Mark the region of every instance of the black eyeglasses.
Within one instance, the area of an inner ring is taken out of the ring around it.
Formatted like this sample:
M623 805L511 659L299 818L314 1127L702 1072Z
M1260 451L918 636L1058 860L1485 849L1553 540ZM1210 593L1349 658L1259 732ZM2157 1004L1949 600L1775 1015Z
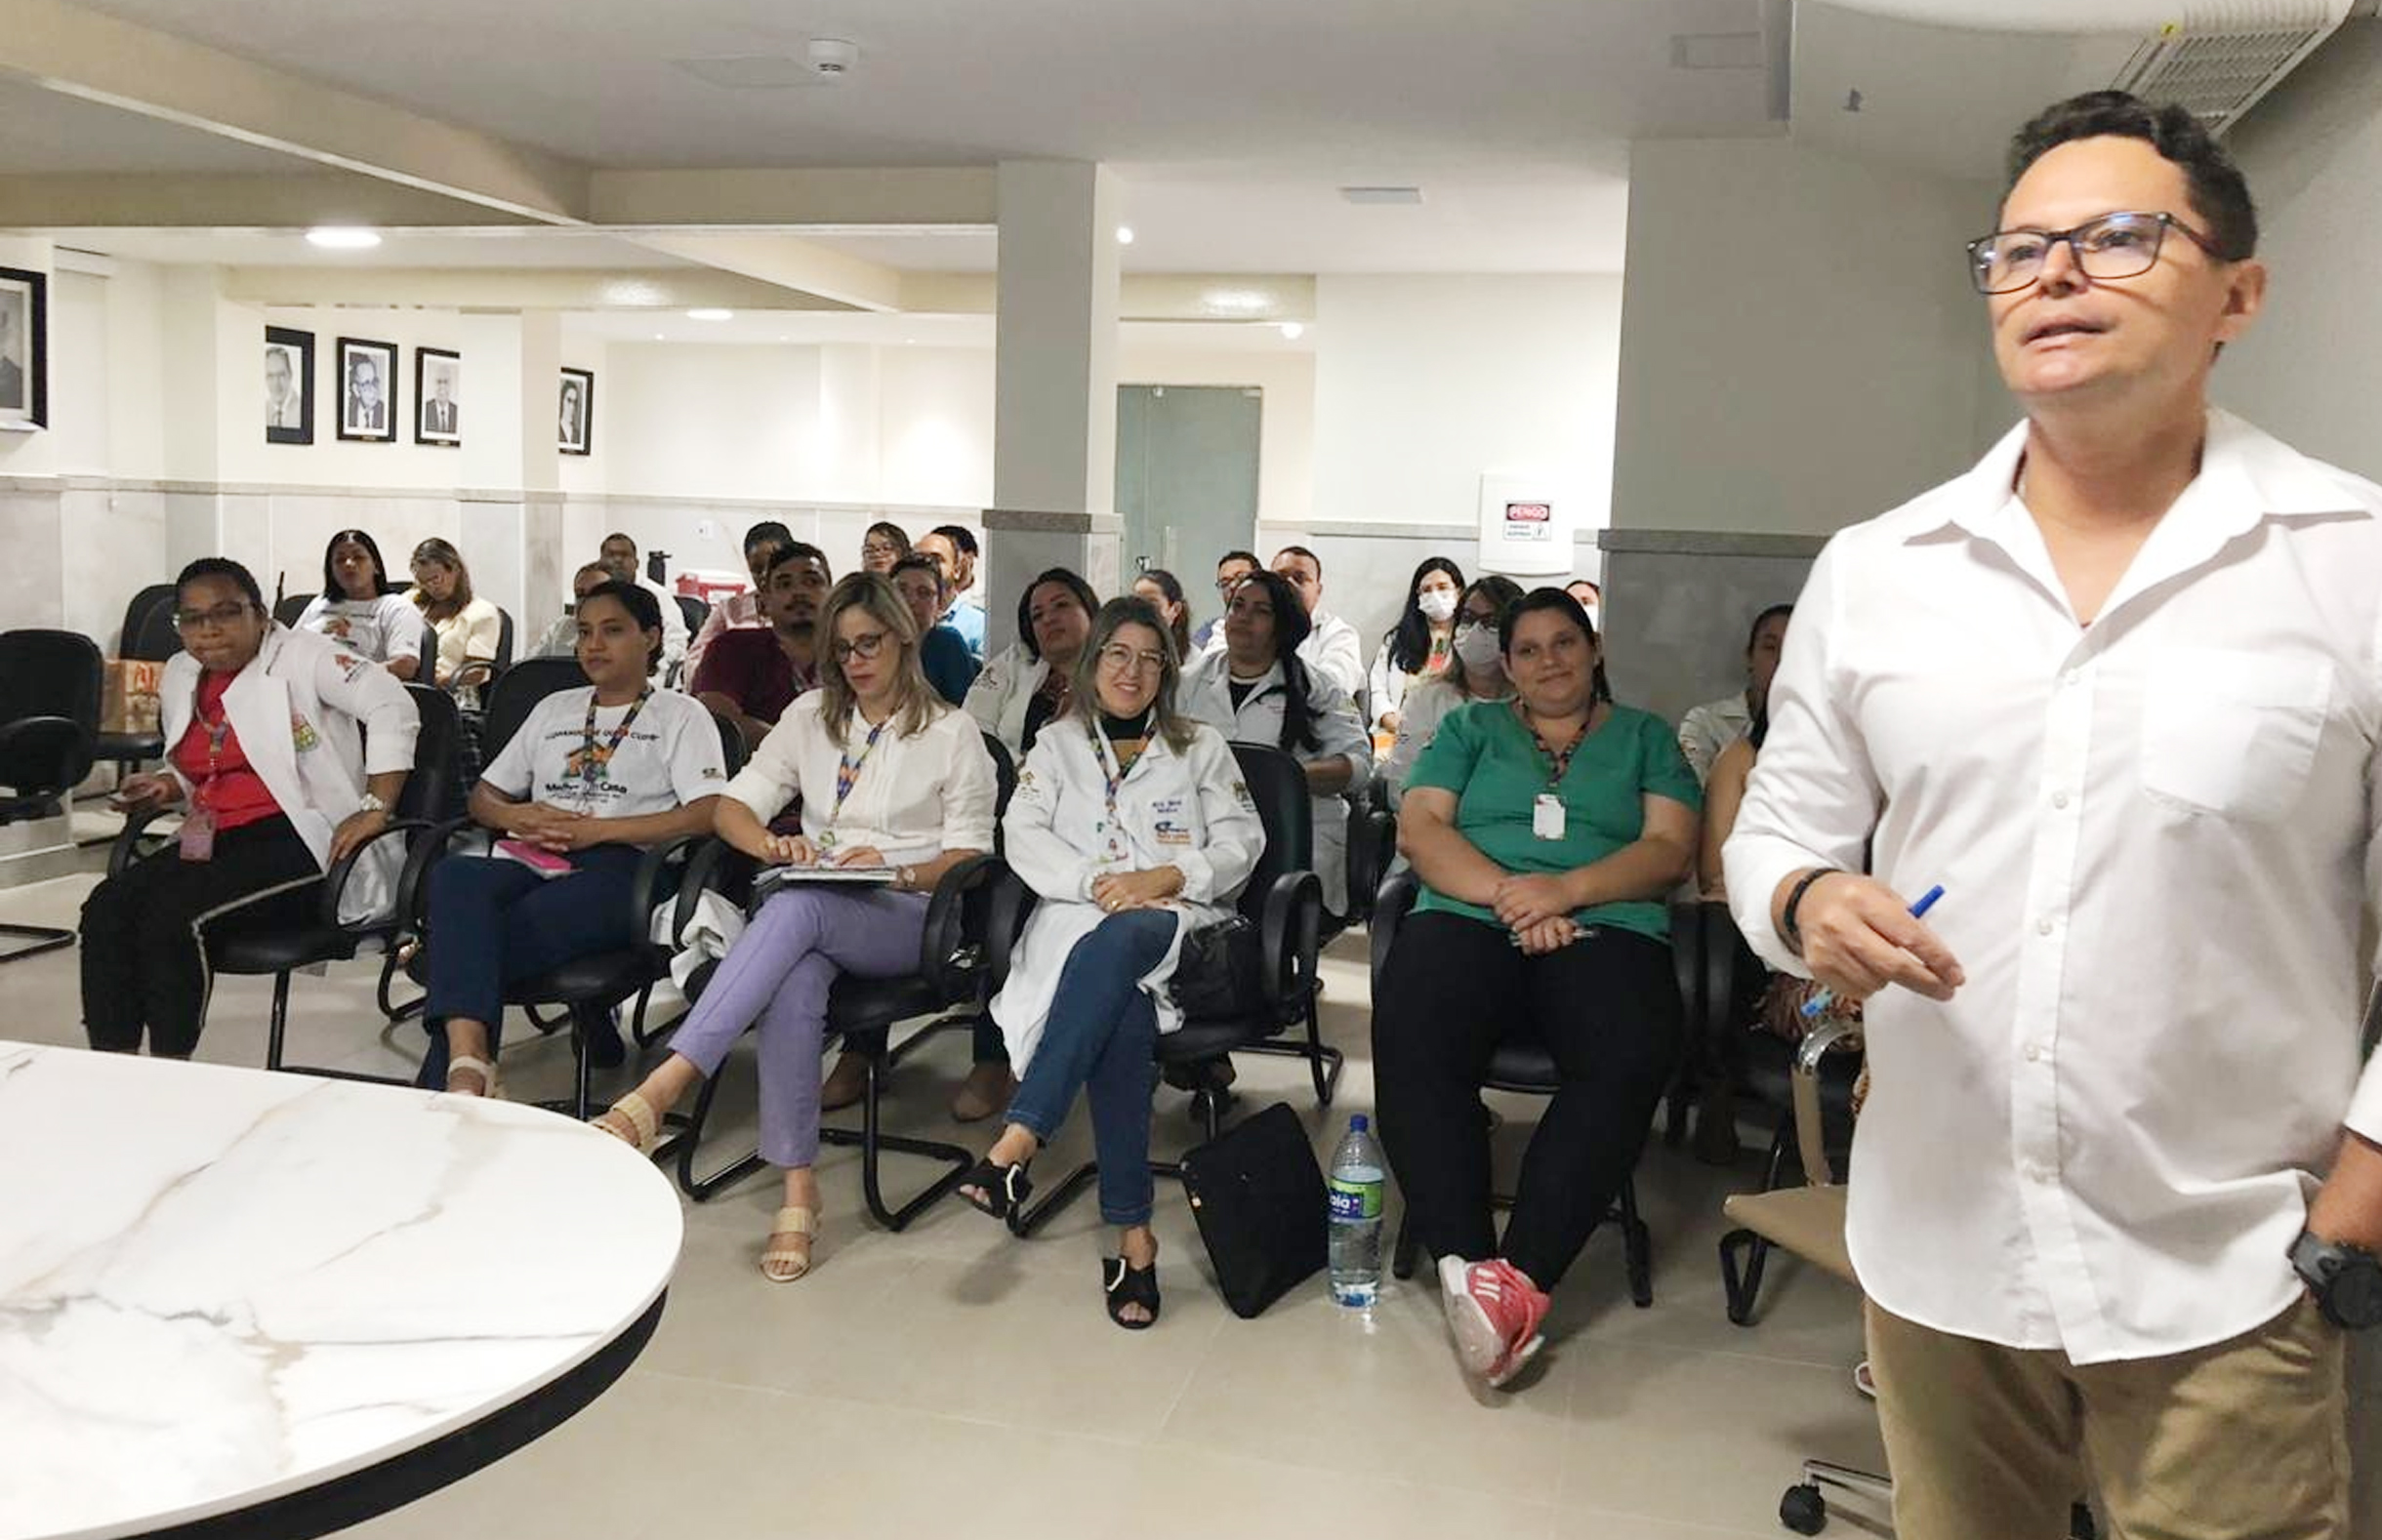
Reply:
M2079 270L2090 279L2113 280L2141 275L2156 265L2168 228L2180 232L2214 260L2227 260L2212 240L2169 213L2125 211L2108 214L2066 230L2005 230L1967 243L1971 279L1979 292L1988 296L2018 292L2038 282L2052 247L2066 242Z
M854 656L867 660L877 658L888 639L889 633L885 631L877 631L864 634L851 640L838 639L831 644L831 654L839 665L848 662Z
M207 628L226 628L238 623L253 606L244 601L220 604L205 610L182 610L174 613L173 621L178 630L185 633L194 632Z

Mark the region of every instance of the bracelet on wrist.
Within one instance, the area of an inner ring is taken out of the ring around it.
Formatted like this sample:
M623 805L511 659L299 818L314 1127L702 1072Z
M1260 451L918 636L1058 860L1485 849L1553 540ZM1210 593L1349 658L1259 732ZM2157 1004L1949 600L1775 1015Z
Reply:
M1788 948L1798 956L1802 955L1803 946L1798 917L1799 906L1809 891L1820 879L1832 874L1841 874L1843 869L1820 868L1806 873L1791 889L1781 913L1780 933Z

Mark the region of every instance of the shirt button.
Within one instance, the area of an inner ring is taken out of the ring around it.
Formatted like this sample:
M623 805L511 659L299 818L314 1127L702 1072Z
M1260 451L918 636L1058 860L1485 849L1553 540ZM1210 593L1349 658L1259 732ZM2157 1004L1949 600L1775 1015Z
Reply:
M2070 804L2071 798L2067 792L2063 790L2054 793L2051 804L2057 809L2065 810Z
M2056 928L2054 921L2050 918L2046 917L2038 920L2036 927L2038 935L2045 937L2051 936Z
M2029 1044L2025 1051L2025 1057L2029 1063L2037 1063L2044 1057L2045 1051L2041 1044Z

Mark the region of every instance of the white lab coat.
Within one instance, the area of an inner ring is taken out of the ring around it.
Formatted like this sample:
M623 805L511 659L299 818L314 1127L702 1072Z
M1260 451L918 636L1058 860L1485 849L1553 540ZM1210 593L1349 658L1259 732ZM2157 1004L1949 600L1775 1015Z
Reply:
M347 650L331 638L275 625L267 632L258 655L237 676L224 696L226 711L248 760L325 871L335 828L362 805L367 775L412 769L420 721L407 688L378 664ZM393 837L378 841L358 860L344 893L339 917L349 924L385 915L393 900L404 841ZM201 669L196 658L183 651L167 662L160 688L161 728L169 752L167 768L189 797L192 786L171 763L170 753L190 726Z
M1314 729L1321 748L1290 750L1302 763L1344 753L1352 762L1352 777L1344 792L1312 796L1313 862L1326 909L1335 915L1347 914L1347 795L1363 791L1373 769L1372 743L1347 693L1318 670L1309 667L1307 695L1315 713ZM1280 665L1272 667L1237 709L1232 704L1228 654L1218 652L1202 659L1182 684L1179 708L1185 715L1219 728L1231 740L1274 747L1281 744L1285 701Z
M1138 986L1154 999L1159 1033L1177 1031L1182 1021L1167 991L1185 935L1228 915L1264 851L1265 833L1227 741L1212 727L1199 726L1183 751L1155 737L1125 776L1119 790L1121 854L1110 854L1106 821L1106 773L1088 729L1080 717L1068 716L1045 728L1025 762L1003 825L1006 863L1041 899L1023 928L1005 987L989 1004L993 1020L1002 1028L1013 1071L1023 1074L1040 1041L1062 970L1077 944L1107 916L1090 898L1092 882L1101 874L1174 866L1184 874L1184 890L1170 906L1182 915L1173 943Z
M967 692L963 707L984 731L998 738L1015 760L1024 756L1021 745L1028 706L1048 675L1050 665L1045 660L1031 657L1021 645L1013 644L988 660Z

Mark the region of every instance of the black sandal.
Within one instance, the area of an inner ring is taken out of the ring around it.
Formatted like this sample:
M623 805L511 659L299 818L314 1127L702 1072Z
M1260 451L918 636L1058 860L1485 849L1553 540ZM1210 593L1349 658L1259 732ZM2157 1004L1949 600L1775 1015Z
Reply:
M1027 1173L1031 1162L1008 1164L997 1163L988 1157L979 1159L959 1184L960 1196L972 1207L994 1218L1007 1221L1021 1211L1034 1187ZM968 1195L968 1188L978 1189L978 1196Z
M1159 1315L1161 1303L1155 1263L1135 1270L1121 1255L1103 1261L1103 1285L1109 1315L1114 1322L1129 1330L1141 1330L1155 1324ZM1125 1309L1136 1305L1146 1308L1148 1318L1141 1320L1127 1320L1122 1314Z

